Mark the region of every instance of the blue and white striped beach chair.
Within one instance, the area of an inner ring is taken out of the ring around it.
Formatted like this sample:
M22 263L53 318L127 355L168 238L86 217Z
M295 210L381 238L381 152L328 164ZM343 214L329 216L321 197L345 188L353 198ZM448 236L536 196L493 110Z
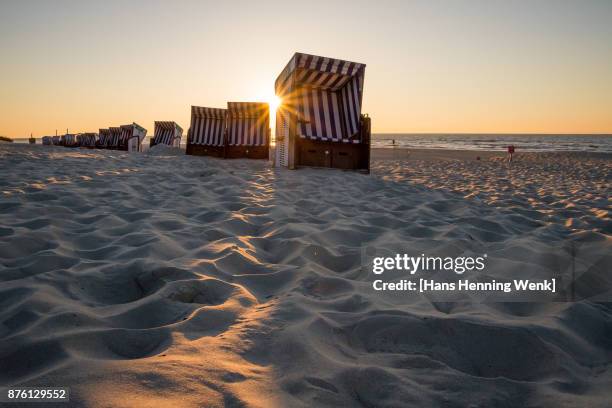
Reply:
M168 145L169 146L180 147L180 143L182 136L183 129L174 121L154 121L154 135L150 142L150 147L160 144Z
M65 147L78 147L76 135L74 134L65 134L60 137L60 145L64 146Z
M132 152L136 152L141 150L141 144L146 136L147 130L136 123L133 123L129 125L122 125L120 128L118 143L114 148L120 150Z
M226 158L244 158L267 159L269 154L270 132L269 104L261 102L228 102L227 117L227 141Z
M361 114L365 68L365 64L300 53L295 53L275 82L276 95L281 98L281 105L277 111L275 164L281 167L295 168L301 166L331 167L349 169L369 170L370 138L370 118Z
M84 133L77 135L77 143L80 147L89 148L94 148L96 145L96 133Z
M96 147L101 148L107 148L110 142L110 130L108 129L104 129L100 128L99 131L98 140L96 144Z
M107 148L115 150L119 148L120 143L121 133L122 132L120 127L109 127L109 136L108 141L106 145Z
M191 106L191 119L186 148L186 154L195 155L208 155L218 157L225 157L225 144L227 109Z

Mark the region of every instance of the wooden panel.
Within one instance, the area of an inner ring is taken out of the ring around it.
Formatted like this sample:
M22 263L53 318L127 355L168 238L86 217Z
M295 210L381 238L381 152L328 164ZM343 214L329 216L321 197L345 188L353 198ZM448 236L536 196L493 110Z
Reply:
M186 154L191 155L208 156L224 158L225 154L225 147L213 146L206 146L200 145L188 144L186 148Z
M355 169L359 168L358 164L359 162L360 150L358 145L345 144L341 143L337 143L333 146L332 153L332 167L342 169Z
M298 141L298 156L296 159L299 166L326 167L354 170L369 170L369 144L352 144L346 143L324 142L300 138Z
M226 158L240 158L259 159L263 159L267 160L269 155L269 146L226 146Z
M297 146L297 152L298 156L296 161L298 166L327 167L331 167L331 144L327 142L314 141L309 139L296 138Z

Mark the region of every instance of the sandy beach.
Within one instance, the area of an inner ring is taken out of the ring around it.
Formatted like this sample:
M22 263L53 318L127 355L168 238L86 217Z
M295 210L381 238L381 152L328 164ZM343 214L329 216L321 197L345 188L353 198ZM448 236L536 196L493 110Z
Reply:
M382 407L415 406L474 407L609 407L612 378L612 288L611 155L588 153L518 153L509 166L504 153L475 151L372 149L372 174L319 169L281 170L264 161L230 160L187 156L177 148L158 147L141 154L20 144L0 144L0 386L69 386L71 404L92 407L178 406L283 407L344 406ZM504 279L525 271L538 275L564 276L570 267L577 278L571 292L551 302L486 302L476 298L444 303L424 295L373 291L373 275L364 263L364 249L449 255L488 254L488 275Z
M430 188L456 192L468 199L474 199L509 213L528 214L529 218L546 223L561 223L574 230L589 230L601 232L608 235L612 234L610 219L610 184L612 177L612 154L583 152L556 152L546 153L522 152L515 155L512 162L508 165L506 153L489 151L406 149L373 149L376 170L384 180L405 181Z

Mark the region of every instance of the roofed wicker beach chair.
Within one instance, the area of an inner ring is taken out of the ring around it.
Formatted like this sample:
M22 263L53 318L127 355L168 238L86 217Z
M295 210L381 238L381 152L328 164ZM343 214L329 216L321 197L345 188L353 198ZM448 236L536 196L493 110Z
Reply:
M146 136L147 130L134 122L129 125L124 125L120 126L121 132L119 139L119 143L117 147L118 150L133 152L137 152L141 150L141 144Z
M58 146L60 145L61 140L60 136L52 136L52 144Z
M226 158L239 158L268 159L269 155L270 130L269 107L268 103L257 102L228 102L227 117L227 133Z
M45 145L53 145L53 138L50 136L43 136L42 139L42 144Z
M97 134L95 133L84 133L77 135L77 142L80 147L87 148L95 148L96 146L96 138Z
M183 129L175 122L171 121L154 121L154 137L150 139L150 147L160 144L176 147L180 147L180 143L182 136Z
M225 157L225 137L227 109L191 106L191 120L186 149L186 154L193 155L207 155L221 158Z
M74 134L66 134L61 136L60 141L60 145L64 146L65 147L69 147L73 148L78 147L76 135Z
M98 140L96 144L97 149L98 148L107 148L110 142L110 138L111 134L109 129L99 129L99 133Z
M119 148L120 141L121 135L122 132L121 127L109 127L109 136L108 141L106 145L106 148L116 150Z
M275 82L275 93L281 100L281 105L277 111L276 130L275 166L293 169L302 166L329 167L345 169L355 169L369 172L371 126L369 116L361 114L365 68L364 64L300 53L295 53Z

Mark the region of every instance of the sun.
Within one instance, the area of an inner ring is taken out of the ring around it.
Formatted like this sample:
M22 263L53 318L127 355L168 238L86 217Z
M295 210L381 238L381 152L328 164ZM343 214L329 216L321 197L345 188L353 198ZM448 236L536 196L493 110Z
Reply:
M273 116L275 115L276 111L280 105L281 104L281 100L278 96L274 95L271 95L266 98L269 105L270 110L270 114Z
M256 101L268 103L269 107L270 117L274 118L277 110L282 103L281 98L275 94L274 90L267 87L262 87L254 89L251 95L251 98Z
M276 116L276 112L282 102L280 98L276 95L272 94L268 94L268 95L264 100L269 104L270 114L270 123L271 137L270 144L273 148L276 144L276 119L275 121Z
M272 92L268 90L258 93L254 93L254 95L259 95L255 100L266 102L269 106L271 138L270 142L271 146L275 146L276 120L276 112L278 108L282 105L282 100L276 95Z

